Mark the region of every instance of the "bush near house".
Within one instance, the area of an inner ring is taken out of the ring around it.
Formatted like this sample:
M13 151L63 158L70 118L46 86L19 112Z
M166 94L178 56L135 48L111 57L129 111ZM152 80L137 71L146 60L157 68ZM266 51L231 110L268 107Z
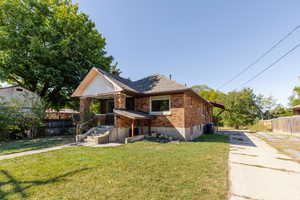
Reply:
M0 139L3 140L15 139L27 137L34 137L37 135L40 128L43 124L43 120L45 116L45 107L43 103L40 99L32 98L29 97L22 100L16 99L12 99L8 101L0 103L0 131L1 135ZM28 105L32 105L29 108Z

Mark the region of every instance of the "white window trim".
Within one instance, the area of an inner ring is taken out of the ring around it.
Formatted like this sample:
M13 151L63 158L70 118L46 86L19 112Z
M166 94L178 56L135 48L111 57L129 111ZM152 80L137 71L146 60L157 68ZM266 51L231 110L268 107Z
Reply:
M171 115L171 96L167 95L168 96L151 96L149 99L150 103L149 104L150 106L149 111L150 109L150 114L155 115ZM152 100L169 100L169 111L152 111Z

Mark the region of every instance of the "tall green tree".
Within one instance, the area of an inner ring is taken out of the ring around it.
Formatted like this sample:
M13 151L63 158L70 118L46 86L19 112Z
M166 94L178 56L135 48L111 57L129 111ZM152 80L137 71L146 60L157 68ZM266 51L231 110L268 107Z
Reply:
M70 0L0 0L0 80L13 84L17 84L31 91L36 93L45 100L49 107L58 108L63 107L71 101L70 96L88 71L94 66L110 71L111 65L113 58L107 55L105 48L106 42L102 35L96 30L95 25L86 14L79 12L77 4L73 4Z
M279 104L275 106L275 108L271 110L271 114L272 118L276 118L280 117L291 116L293 115L293 113L292 109L285 108L283 105Z
M248 125L253 124L256 120L260 118L261 114L260 115L261 112L259 107L256 102L257 98L252 89L248 88L246 88L240 91L234 91L230 92L224 97L223 102L225 104L226 110L223 115L222 118L223 121L226 125L237 128Z
M256 95L252 89L248 88L238 91L233 91L226 93L216 90L205 85L196 85L192 87L197 91L199 95L208 100L216 101L224 104L225 108L225 112L221 112L222 110L218 108L213 109L214 118L214 122L218 125L225 125L238 128L242 126L251 125L260 119L270 119L279 116L286 116L291 114L290 110L286 109L282 106L277 104L275 99L272 96Z
M275 102L277 101L271 96L265 96L260 94L258 95L257 95L255 100L259 111L260 116L260 120L261 119L265 120L273 118L272 114L272 110L273 110L279 105Z
M292 106L300 105L300 86L295 86L297 87L294 87L293 91L293 95L289 97L289 104Z
M200 96L208 100L217 101L223 94L223 93L219 91L209 87L210 86L204 85L196 85L192 87L193 89L197 91Z

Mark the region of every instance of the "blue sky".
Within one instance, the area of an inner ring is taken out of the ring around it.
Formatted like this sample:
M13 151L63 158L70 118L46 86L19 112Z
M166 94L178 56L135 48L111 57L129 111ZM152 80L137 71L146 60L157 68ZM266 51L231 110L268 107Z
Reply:
M300 23L300 1L251 0L253 1L231 0L222 1L212 0L189 0L185 1L179 0L80 0L73 0L78 3L80 10L88 14L96 24L98 29L107 40L107 52L114 57L122 71L122 75L135 80L154 73L159 73L167 75L171 74L174 79L189 86L197 84L205 84L211 87L216 88L229 79L254 60L292 29ZM300 48L258 78L246 85L256 90L255 92L273 96L281 103L286 104L294 86L300 84ZM236 88L240 89L242 84L287 51L300 42L300 30L297 32L257 65L231 84L224 88L225 92Z

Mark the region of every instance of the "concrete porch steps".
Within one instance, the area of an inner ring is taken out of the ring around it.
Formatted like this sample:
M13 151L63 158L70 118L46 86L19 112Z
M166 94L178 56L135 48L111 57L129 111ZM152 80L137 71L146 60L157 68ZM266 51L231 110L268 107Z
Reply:
M81 143L98 144L104 144L109 143L109 136L111 133L113 129L113 127L94 127L85 133L85 134L77 136L77 137L76 141Z

